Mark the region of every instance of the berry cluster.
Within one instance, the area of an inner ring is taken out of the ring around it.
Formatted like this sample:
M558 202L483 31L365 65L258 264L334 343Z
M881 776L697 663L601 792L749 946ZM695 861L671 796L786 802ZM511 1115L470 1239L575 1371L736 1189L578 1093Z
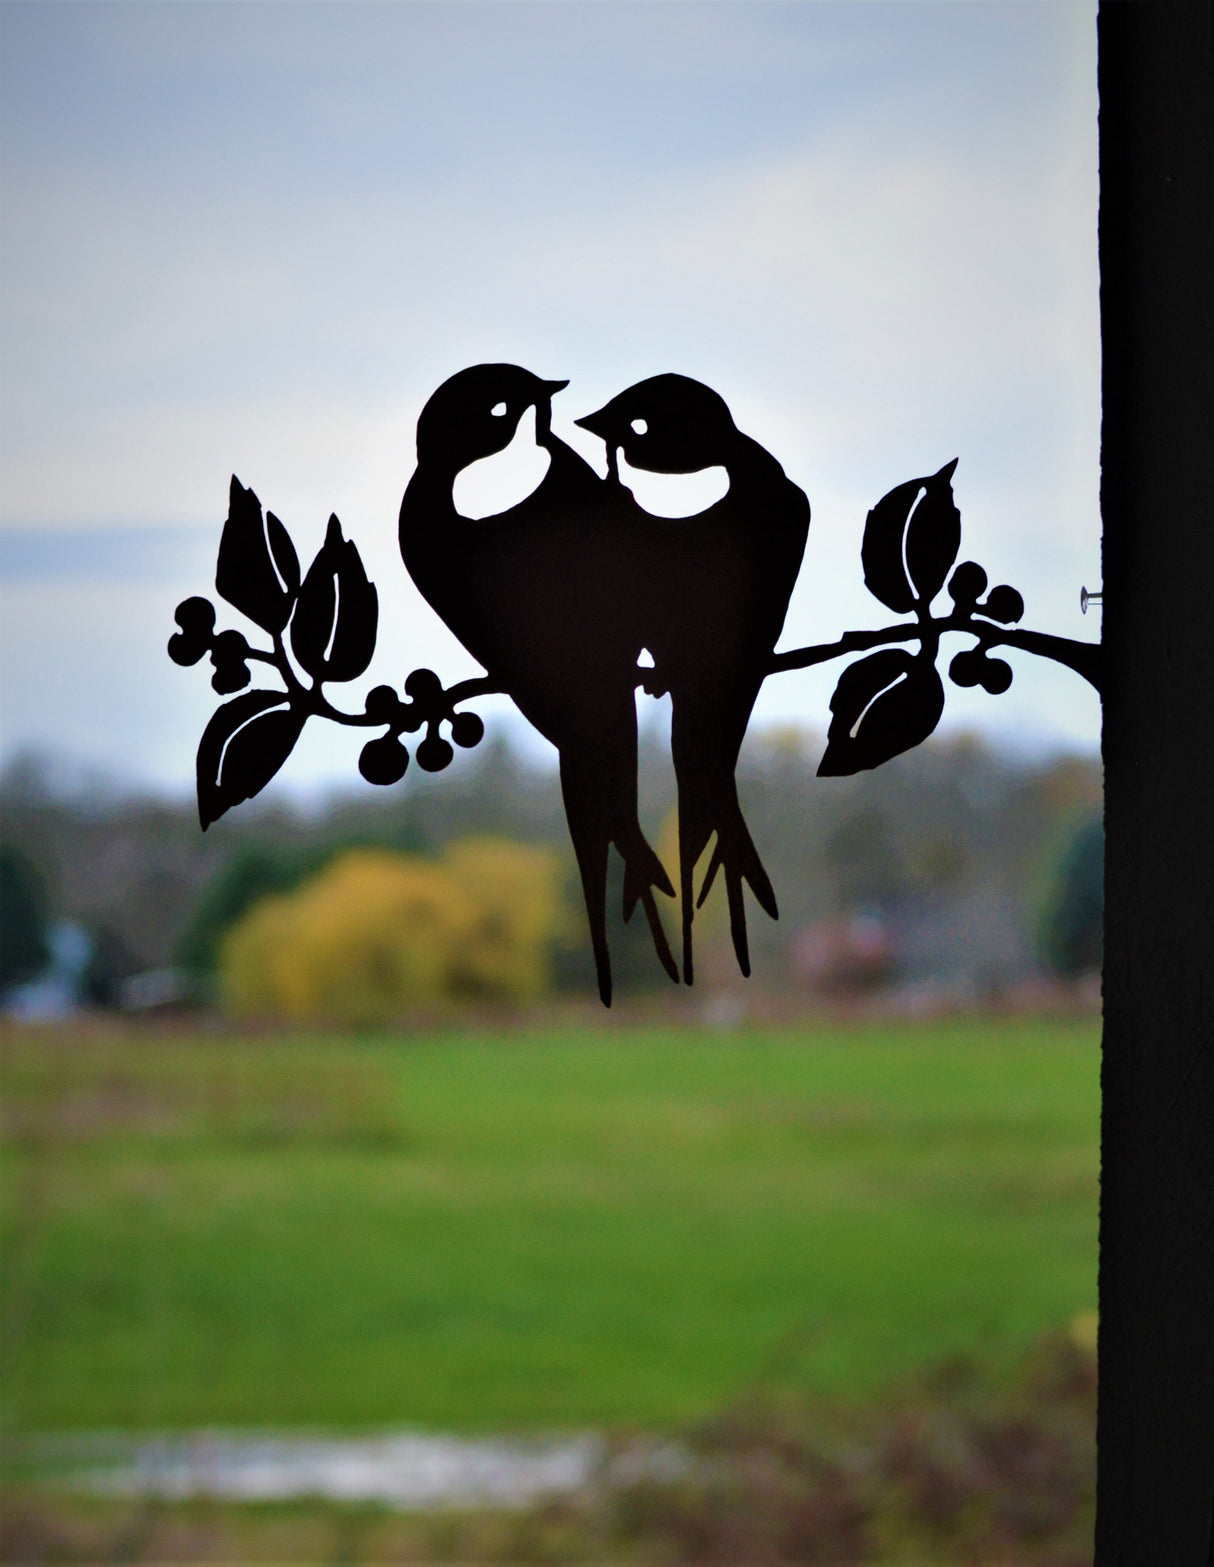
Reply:
M944 635L956 633L973 637L973 645L952 657L947 674L958 687L981 687L992 696L1007 692L1014 676L1010 664L990 651L1007 645L1056 659L1072 667L1099 689L1099 647L1014 628L1025 612L1022 594L1005 582L989 588L986 570L972 559L955 565L961 546L961 519L952 490L955 458L935 473L894 487L870 510L865 523L861 553L865 584L878 600L899 614L913 613L916 619L873 632L849 633L835 643L778 657L772 669L803 668L855 650L865 654L842 671L830 701L831 718L819 776L848 776L880 765L920 744L934 732L946 706L944 684L936 663ZM933 614L933 604L946 585L953 608L945 615ZM918 651L897 650L881 644L918 641Z
M967 561L957 567L949 580L948 591L958 614L970 617L976 614L1001 624L1015 624L1024 614L1024 603L1021 594L1008 584L1000 584L990 589L984 601L980 601L989 581L985 571L977 562ZM949 677L959 687L980 686L991 695L1002 694L1010 688L1013 676L1011 667L1005 660L992 657L981 641L976 647L956 654L949 666ZM973 624L972 629L981 637L981 624Z
M379 598L363 567L355 544L344 537L338 517L331 514L323 543L305 574L287 528L233 475L227 519L221 537L215 578L218 594L273 639L271 648L254 648L240 630L216 630L216 607L208 598L190 597L175 608L177 631L168 642L168 654L177 665L193 666L209 653L213 667L212 689L228 699L211 717L200 740L197 762L199 813L204 830L228 810L257 794L277 774L312 716L355 727L386 726L386 732L363 747L358 767L367 782L388 786L402 779L411 757L399 736L426 729L415 755L422 770L437 772L451 764L454 745L473 747L483 738L484 724L475 714L455 712L457 704L490 688L486 680L465 681L447 691L432 670L415 670L404 683L404 700L389 686L377 686L366 696L363 713L345 713L331 703L324 685L355 680L368 669L376 645ZM249 689L251 661L267 665L282 680L282 689ZM439 732L446 722L451 741Z
M485 725L475 713L455 713L453 693L445 691L439 676L425 668L413 671L404 681L405 702L387 685L376 686L367 695L363 712L370 722L388 724L388 733L364 745L359 758L359 772L368 783L391 786L403 777L410 759L410 752L400 739L401 733L414 733L425 727L426 733L416 748L416 763L426 772L444 771L454 757L453 745L441 735L441 724L448 723L452 742L464 749L476 746L483 737Z
M179 665L185 667L196 665L210 649L213 641L216 613L214 605L206 598L193 596L180 603L175 610L175 621L180 630L169 639L168 648L169 657Z
M980 647L971 650L963 651L954 656L949 666L949 675L954 684L963 687L980 686L992 695L1002 694L1010 688L1013 676L1011 666L1004 660L992 657Z
M1024 611L1024 601L1019 591L1007 584L1000 584L991 589L984 603L979 601L987 586L988 578L984 569L977 562L967 561L957 567L949 580L948 591L957 611L968 614L977 613L1002 624L1014 624L1022 618Z
M213 666L212 687L218 694L228 695L244 689L251 679L247 660L253 651L243 634L233 629L215 633L216 609L209 600L195 595L179 604L175 611L175 622L181 629L168 642L169 656L180 666L194 666L209 652Z

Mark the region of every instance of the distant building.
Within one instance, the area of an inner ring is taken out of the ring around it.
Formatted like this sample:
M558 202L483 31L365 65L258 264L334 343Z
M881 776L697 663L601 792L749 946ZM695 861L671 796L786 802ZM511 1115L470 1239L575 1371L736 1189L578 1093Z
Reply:
M68 1016L77 1011L83 1002L88 971L93 952L93 942L82 926L70 921L58 920L51 923L47 933L50 958L43 970L33 978L9 990L2 1001L5 1015L26 1022L52 1022Z
M790 944L789 965L794 979L823 995L857 995L880 988L892 981L897 971L895 950L884 919L876 913L864 912L819 921L797 933Z

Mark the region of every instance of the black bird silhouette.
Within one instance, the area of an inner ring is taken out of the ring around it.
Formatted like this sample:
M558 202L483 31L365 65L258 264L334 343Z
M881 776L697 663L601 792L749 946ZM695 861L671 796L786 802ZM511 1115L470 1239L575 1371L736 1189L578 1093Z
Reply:
M678 788L680 881L684 980L692 983L693 872L715 831L716 842L696 906L702 905L719 869L724 873L733 943L743 975L750 971L742 881L747 881L764 911L777 918L776 898L740 809L734 770L749 718L779 636L802 561L810 516L808 500L770 453L738 430L724 400L706 385L675 373L643 380L577 423L602 438L608 446L609 481L625 510L639 510L618 477L619 450L633 467L675 475L723 465L730 481L727 495L702 513L682 520L647 517L658 565L648 573L643 638L655 661L655 682L672 696L672 753Z
M579 455L550 432L551 398L567 381L545 381L517 366L493 363L461 371L438 388L421 412L417 429L417 467L402 500L399 528L401 555L418 589L494 681L510 695L523 714L559 751L562 794L583 888L601 997L610 1006L612 984L605 920L608 850L613 842L625 861L624 916L628 920L639 900L645 910L659 958L673 981L679 977L654 900L653 888L674 896L668 875L640 828L637 812L636 662L641 646L642 587L647 567L644 532L613 500L615 493ZM529 408L535 408L536 441L551 458L545 476L527 500L504 512L475 522L458 514L452 488L461 469L508 446Z

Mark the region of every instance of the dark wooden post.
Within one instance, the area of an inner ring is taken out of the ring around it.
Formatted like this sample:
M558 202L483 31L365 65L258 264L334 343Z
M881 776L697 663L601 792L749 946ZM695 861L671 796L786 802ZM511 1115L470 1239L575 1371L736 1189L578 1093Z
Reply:
M1100 245L1103 354L1102 505L1104 524L1106 891L1100 1289L1097 1566L1204 1567L1214 1560L1214 321L1214 12L1210 0L1104 0L1100 12Z

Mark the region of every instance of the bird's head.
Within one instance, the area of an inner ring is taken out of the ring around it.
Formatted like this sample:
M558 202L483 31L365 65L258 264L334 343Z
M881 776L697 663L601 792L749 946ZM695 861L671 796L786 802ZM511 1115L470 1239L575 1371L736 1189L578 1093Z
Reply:
M631 466L660 473L686 474L723 463L738 432L725 401L708 386L685 376L671 373L651 377L624 391L596 412L574 422L603 439L611 454L620 449Z
M487 363L466 369L449 378L430 396L417 422L417 453L419 466L442 466L457 471L482 458L493 455L509 445L526 410L534 406L537 411L537 438L548 436L552 396L568 384L567 380L547 381L516 365Z

